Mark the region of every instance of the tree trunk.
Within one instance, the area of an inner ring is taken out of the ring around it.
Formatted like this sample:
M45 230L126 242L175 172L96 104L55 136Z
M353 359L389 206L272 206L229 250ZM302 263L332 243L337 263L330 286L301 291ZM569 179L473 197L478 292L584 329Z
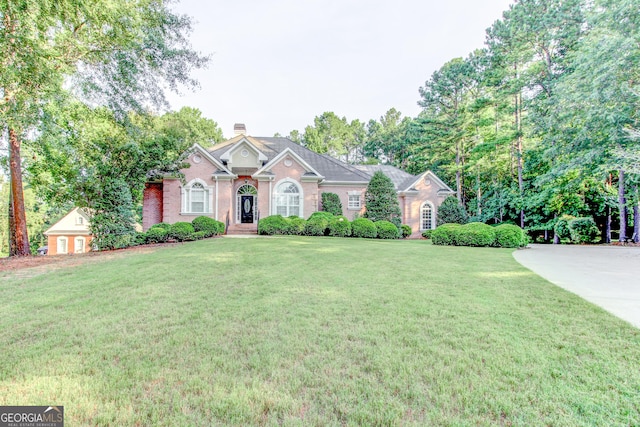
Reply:
M626 242L627 214L625 192L625 173L623 169L619 170L618 190L618 194L619 214L620 218L619 239L620 242Z
M640 234L640 226L639 222L640 218L640 211L637 198L638 192L638 186L635 184L634 189L636 200L633 207L633 232L632 241L637 244L640 240L639 232Z
M605 239L605 243L611 243L611 226L612 220L611 211L611 207L607 207L608 211L606 222Z
M555 234L555 229L554 231L553 244L560 244L560 239L556 232ZM554 219L557 219L557 214L554 214Z
M17 133L15 129L9 129L9 145L11 196L11 212L13 220L10 229L12 239L15 239L15 247L10 248L10 256L23 256L30 255L29 241L27 231L24 203L20 149L20 141Z
M461 164L461 159L459 141L456 145L456 184L457 196L459 203L463 204L462 193L462 187Z

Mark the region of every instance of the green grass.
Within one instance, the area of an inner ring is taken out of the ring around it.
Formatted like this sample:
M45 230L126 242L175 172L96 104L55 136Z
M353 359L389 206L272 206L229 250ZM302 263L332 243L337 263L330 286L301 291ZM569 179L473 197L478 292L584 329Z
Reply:
M552 425L563 426L640 425L640 331L596 307L544 281L515 262L509 249L438 247L422 241L383 241L354 239L285 237L279 238L205 240L109 260L92 258L90 263L22 279L5 274L0 287L0 405L64 405L67 425L483 425Z

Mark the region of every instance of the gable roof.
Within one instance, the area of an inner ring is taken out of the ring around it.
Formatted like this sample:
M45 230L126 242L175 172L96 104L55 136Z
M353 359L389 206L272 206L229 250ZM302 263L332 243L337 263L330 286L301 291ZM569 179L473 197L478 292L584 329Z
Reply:
M90 217L83 209L76 207L46 230L43 234L47 236L52 235L90 235L89 226Z
M369 176L350 165L328 156L318 154L294 142L287 138L279 137L253 137L240 135L232 139L213 146L209 153L214 157L218 159L232 147L243 139L249 141L253 146L267 157L267 165L277 158L282 152L288 149L303 161L320 176L325 178L325 182L350 182L367 183L369 180Z

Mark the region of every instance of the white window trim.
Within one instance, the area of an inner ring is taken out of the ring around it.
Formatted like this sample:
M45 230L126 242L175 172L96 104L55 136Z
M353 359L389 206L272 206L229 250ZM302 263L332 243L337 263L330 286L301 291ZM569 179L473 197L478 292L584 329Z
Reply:
M283 184L287 183L291 183L296 186L298 190L299 200L299 217L304 218L304 196L302 186L300 183L293 179L287 177L279 181L275 184L273 194L271 195L272 203L272 215L277 215L277 192L279 187Z
M181 214L196 215L208 215L213 213L213 198L214 194L213 187L208 185L203 180L196 178L187 183L181 190ZM200 184L204 188L205 194L205 208L203 212L193 212L191 209L190 191L194 184Z
M419 215L420 227L420 231L431 230L435 228L435 207L432 202L428 201L424 201L420 207ZM423 228L424 223L423 218L423 211L425 207L425 206L429 206L431 210L431 224L430 228Z
M86 241L84 237L76 237L74 240L74 253L84 253L85 249Z
M56 253L59 254L68 254L69 247L68 242L68 238L63 236L61 236L57 238L57 246ZM61 242L64 242L64 251L61 251Z
M350 191L346 194L348 195L347 200L347 209L350 210L361 210L362 206L362 196L361 198L362 192L360 191ZM351 203L351 197L353 196L357 196L358 198L358 206L352 206Z

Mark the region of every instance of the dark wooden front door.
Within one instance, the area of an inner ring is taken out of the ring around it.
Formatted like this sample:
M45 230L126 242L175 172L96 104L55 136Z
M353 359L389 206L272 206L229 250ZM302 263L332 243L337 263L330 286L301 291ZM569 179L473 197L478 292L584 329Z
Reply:
M241 195L241 223L253 223L254 221L253 207L254 201L254 196L248 195Z

